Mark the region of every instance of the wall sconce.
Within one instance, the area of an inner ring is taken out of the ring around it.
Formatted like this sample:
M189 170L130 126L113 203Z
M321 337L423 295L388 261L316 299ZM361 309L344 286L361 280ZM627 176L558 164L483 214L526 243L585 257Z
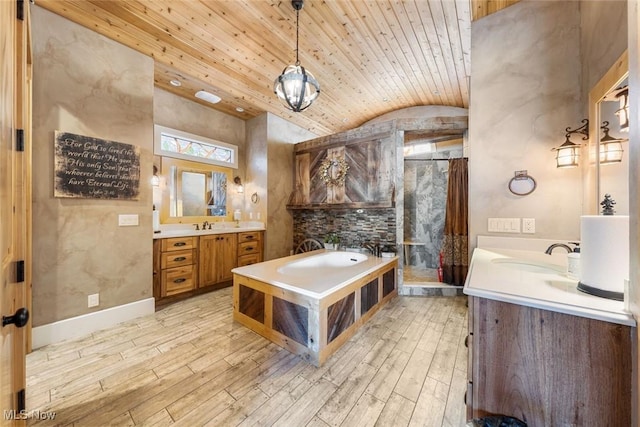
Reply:
M599 164L606 164L617 163L622 161L623 152L621 143L629 140L625 139L615 138L609 135L608 121L604 121L601 127L604 133L604 135L600 141L599 146Z
M244 188L242 184L241 179L238 175L234 178L234 182L236 185L236 191L241 194L244 192Z
M566 141L560 146L551 150L553 151L557 151L556 155L557 167L560 168L569 168L578 166L579 162L579 152L582 145L573 143L570 139L570 135L574 133L579 133L585 135L582 139L586 141L589 137L588 124L589 122L587 118L582 120L583 125L581 127L571 130L569 126L565 129L566 135L565 133Z
M152 186L157 187L160 185L160 179L157 173L158 173L158 169L154 164L153 167L153 175L151 181Z
M628 85L623 87L616 90L615 96L619 101L620 108L614 113L618 116L620 125L620 130L623 132L629 132L629 108L628 89Z

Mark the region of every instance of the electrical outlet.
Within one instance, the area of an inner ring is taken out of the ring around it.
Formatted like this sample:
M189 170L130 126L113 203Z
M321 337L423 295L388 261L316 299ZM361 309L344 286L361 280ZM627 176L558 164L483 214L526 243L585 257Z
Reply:
M97 292L96 294L92 294L88 295L88 308L95 307L99 305L99 295Z
M534 234L535 232L535 218L522 218L522 231L523 233Z

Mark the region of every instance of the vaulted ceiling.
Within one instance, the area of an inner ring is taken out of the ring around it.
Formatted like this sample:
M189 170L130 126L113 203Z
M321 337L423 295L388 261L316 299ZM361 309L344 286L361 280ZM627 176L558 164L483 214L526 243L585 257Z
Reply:
M154 58L156 86L246 120L268 111L319 135L325 135L356 127L369 120L387 112L418 105L469 106L470 40L471 22L511 4L518 0L306 0L300 15L299 51L300 63L314 74L321 86L321 94L312 106L300 113L288 111L273 93L273 82L286 66L295 62L296 14L289 0L37 0L38 5ZM223 99L213 106L193 97L202 88ZM181 81L181 87L171 85L170 80Z

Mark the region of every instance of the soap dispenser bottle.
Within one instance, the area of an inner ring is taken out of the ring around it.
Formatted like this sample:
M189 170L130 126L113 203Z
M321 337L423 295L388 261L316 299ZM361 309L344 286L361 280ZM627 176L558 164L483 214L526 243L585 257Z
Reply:
M573 252L569 253L567 257L567 277L574 280L578 280L580 273L580 248L578 242L569 242L575 246Z

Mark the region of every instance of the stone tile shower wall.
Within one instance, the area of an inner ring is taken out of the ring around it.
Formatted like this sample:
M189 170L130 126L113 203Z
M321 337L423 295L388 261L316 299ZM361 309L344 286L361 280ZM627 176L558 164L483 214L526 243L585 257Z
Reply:
M439 255L443 235L446 204L448 159L433 161L405 160L404 168L404 241L413 241L423 243L424 245L409 246L409 260L408 264L424 268L437 268L439 263Z
M374 242L383 245L396 245L396 208L378 208L374 209L362 209L360 214L357 209L334 209L300 210L293 211L294 233L294 248L306 238L313 238L323 242L325 235L331 232L336 232L340 236L341 246L350 247L355 247L367 242Z

